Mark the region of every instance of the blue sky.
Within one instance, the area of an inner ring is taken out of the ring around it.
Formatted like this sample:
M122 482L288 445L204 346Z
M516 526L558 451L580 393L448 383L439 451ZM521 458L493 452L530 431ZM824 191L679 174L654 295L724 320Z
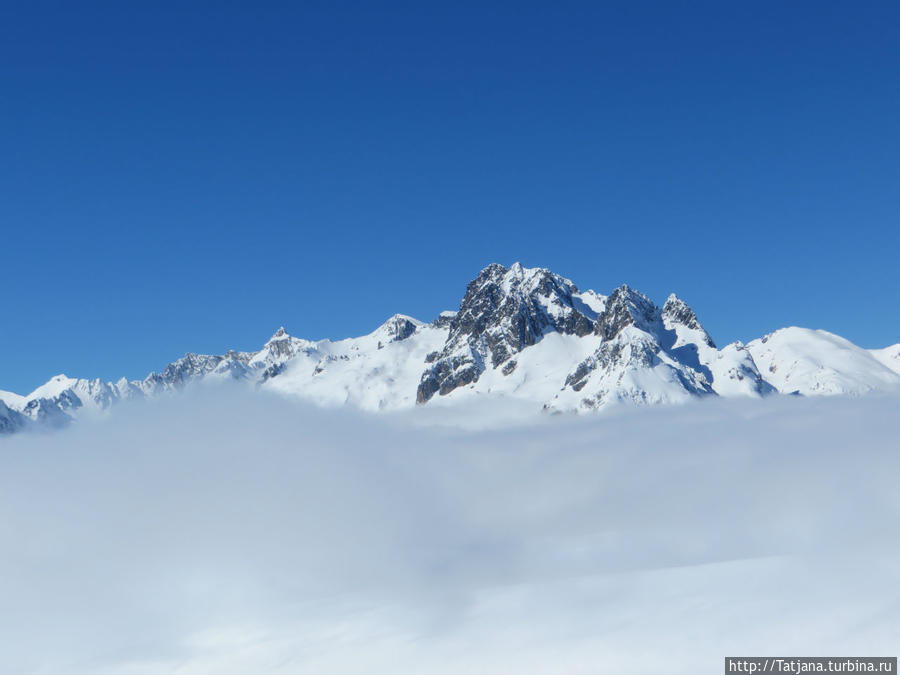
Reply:
M490 261L545 266L602 293L626 281L661 302L671 290L690 302L718 343L750 339L788 324L828 329L869 348L900 342L900 227L900 6L895 3L446 3L126 3L1 3L0 8L0 279L2 290L0 388L27 392L56 373L92 377L140 377L185 353L258 348L280 324L304 338L338 337L366 333L398 310L427 320L458 303L468 280Z

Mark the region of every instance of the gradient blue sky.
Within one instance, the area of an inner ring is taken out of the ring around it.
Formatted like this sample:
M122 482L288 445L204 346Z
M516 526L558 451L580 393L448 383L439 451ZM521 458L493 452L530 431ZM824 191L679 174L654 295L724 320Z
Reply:
M0 278L2 289L0 388L27 392L56 373L93 377L140 377L186 352L258 348L280 324L304 338L343 337L367 332L398 310L426 320L457 304L469 279L491 261L547 267L602 293L626 281L660 302L673 290L690 302L718 343L750 339L788 324L826 328L869 348L900 342L900 226L900 4L894 3L364 3L75 3L3 2L0 6Z

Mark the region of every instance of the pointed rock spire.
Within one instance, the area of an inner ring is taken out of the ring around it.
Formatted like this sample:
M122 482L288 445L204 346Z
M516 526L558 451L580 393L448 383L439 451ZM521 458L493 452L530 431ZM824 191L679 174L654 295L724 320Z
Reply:
M711 347L716 347L711 338L700 323L694 311L682 300L672 293L668 297L662 309L661 316L664 324L666 328L671 329L679 325L694 331L699 331L702 335L705 343Z
M643 330L648 330L654 322L658 320L659 310L656 306L648 297L624 284L611 293L602 312L595 323L594 332L607 340L613 339L628 326L633 325Z
M374 332L380 338L386 342L391 342L402 341L413 335L422 323L408 316L401 314L396 314L391 317Z

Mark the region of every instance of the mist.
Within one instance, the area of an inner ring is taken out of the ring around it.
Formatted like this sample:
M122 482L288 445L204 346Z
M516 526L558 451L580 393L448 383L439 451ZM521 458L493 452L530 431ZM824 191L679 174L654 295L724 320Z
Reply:
M0 660L4 673L585 673L712 672L727 654L893 655L900 632L900 589L897 397L713 401L592 416L546 416L504 427L485 425L491 411L413 411L382 416L307 407L281 398L222 388L119 407L110 419L82 422L63 432L19 435L0 441Z

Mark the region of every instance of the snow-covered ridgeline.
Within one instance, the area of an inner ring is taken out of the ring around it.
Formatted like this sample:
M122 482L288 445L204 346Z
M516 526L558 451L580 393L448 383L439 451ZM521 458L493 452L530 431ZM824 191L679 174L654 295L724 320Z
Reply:
M518 399L538 410L571 411L597 410L616 403L673 403L704 396L761 396L773 393L809 395L858 394L900 387L900 344L880 350L866 350L826 331L787 327L748 344L732 343L719 350L690 307L673 294L661 307L625 284L606 296L579 289L570 281L543 268L525 268L517 263L508 268L492 263L470 283L457 311L444 311L430 324L397 313L368 336L335 341L311 341L293 337L280 328L257 352L228 352L221 356L189 354L141 380L109 382L57 376L26 396L0 391L0 432L11 432L35 426L61 426L80 416L104 414L120 400L154 396L200 382L240 380L257 387L327 405L349 405L368 410L391 410L423 405L450 405L483 397Z

